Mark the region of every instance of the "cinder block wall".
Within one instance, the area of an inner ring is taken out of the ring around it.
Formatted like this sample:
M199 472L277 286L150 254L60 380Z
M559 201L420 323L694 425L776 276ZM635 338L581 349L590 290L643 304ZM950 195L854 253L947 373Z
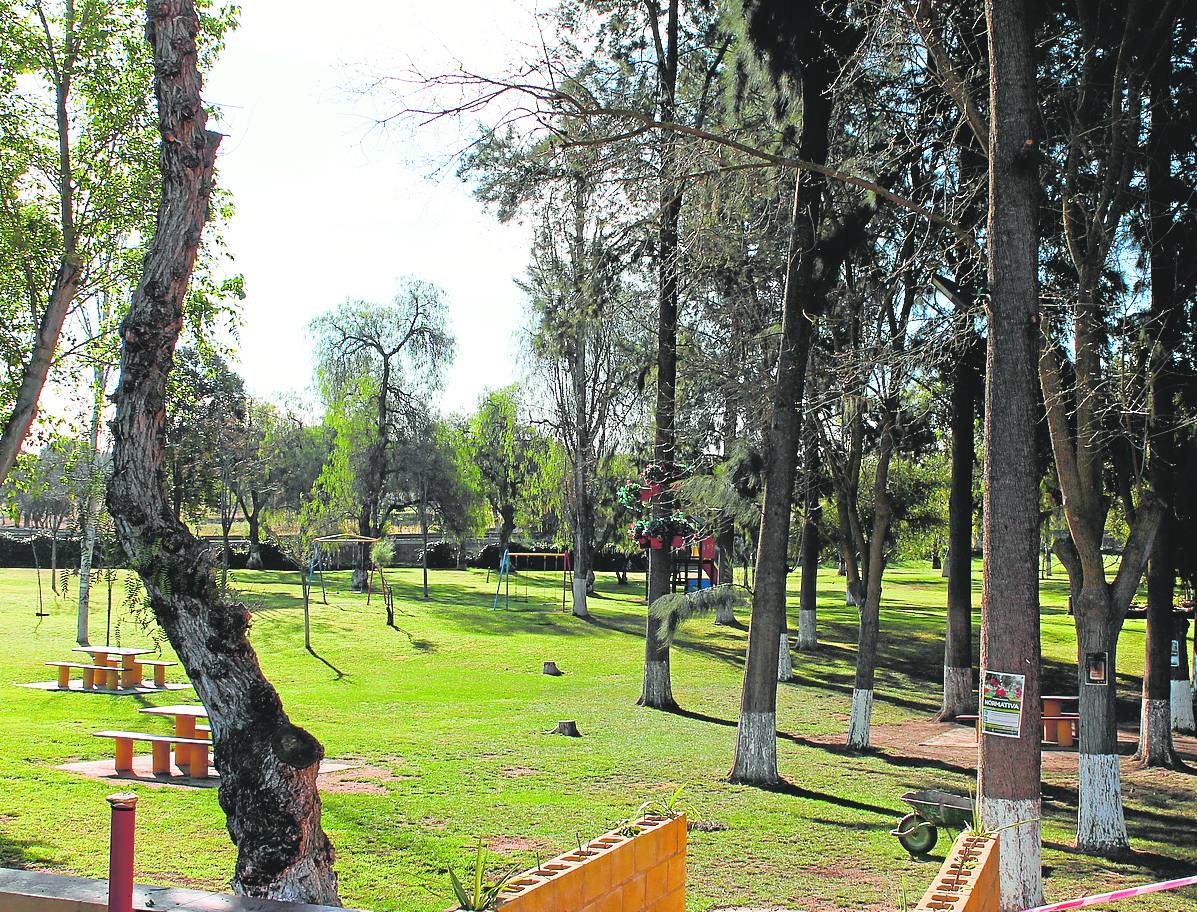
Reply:
M574 850L513 878L501 907L504 912L684 912L687 832L685 815L676 818L648 817L635 823L643 831L631 837L611 831L583 848L589 855Z
M916 912L1000 912L999 852L1000 840L994 837L979 838L964 832L957 840L951 852L917 907Z

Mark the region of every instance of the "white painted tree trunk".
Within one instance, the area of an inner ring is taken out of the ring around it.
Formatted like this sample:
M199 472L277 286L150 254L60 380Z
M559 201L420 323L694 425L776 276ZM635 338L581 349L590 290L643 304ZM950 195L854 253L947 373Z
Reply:
M1040 804L1038 800L1020 800L988 798L984 800L982 812L985 826L988 830L998 832L1000 842L999 861L1001 912L1017 912L1040 905L1043 901L1041 867Z
M776 713L742 712L738 724L735 766L731 774L733 781L739 780L755 782L778 782L777 763Z
M1194 716L1194 697L1192 685L1188 680L1172 680L1171 685L1171 723L1173 731L1184 734L1193 734L1197 729Z
M867 690L853 689L852 704L847 744L848 748L863 749L870 747L870 727L874 693L872 689Z
M788 637L788 632L783 631L780 636L779 646L778 667L778 681L782 682L786 682L791 680L793 676L793 667Z
M572 576L572 585L573 605L572 612L574 616L582 618L589 618L587 599L588 581L586 577Z
M1141 700L1140 743L1138 758L1146 762L1158 751L1164 750L1168 755L1172 755L1170 700L1146 700Z
M816 651L818 646L816 622L817 618L816 611L810 610L799 610L799 625L797 641L797 651Z
M1090 754L1080 753L1078 757L1079 777L1079 791L1077 844L1085 850L1105 854L1115 854L1130 848L1123 810L1119 759L1117 754Z
M77 641L79 645L89 645L89 609L91 574L97 532L99 504L89 495L85 503L86 516L84 534L81 545L77 629Z
M729 603L720 603L716 608L715 624L723 626L736 626L737 623L733 606Z

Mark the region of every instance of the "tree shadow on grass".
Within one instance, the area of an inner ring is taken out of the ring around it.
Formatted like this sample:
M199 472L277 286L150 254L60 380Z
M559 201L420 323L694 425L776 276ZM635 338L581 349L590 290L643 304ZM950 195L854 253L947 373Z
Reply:
M306 651L315 658L334 672L334 680L340 681L346 676L341 670L310 647L306 647Z
M0 832L0 867L21 870L35 870L54 867L62 862L46 852L48 847L28 840L15 839Z

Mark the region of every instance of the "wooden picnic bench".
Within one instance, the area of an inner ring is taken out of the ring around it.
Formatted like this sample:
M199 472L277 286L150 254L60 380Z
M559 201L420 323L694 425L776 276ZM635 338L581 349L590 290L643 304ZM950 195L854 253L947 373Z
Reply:
M110 730L93 733L97 737L112 738L115 742L115 772L132 772L133 742L140 741L151 743L152 753L152 769L155 774L171 775L170 752L172 743L185 748L186 760L181 760L176 752L176 765L193 778L206 778L209 772L208 741L196 738L181 738L177 735L165 736L136 732Z

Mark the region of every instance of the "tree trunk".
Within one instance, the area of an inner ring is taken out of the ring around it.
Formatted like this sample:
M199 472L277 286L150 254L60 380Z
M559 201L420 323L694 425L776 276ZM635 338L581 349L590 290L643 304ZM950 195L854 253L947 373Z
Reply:
M428 560L428 522L426 509L427 499L427 483L425 482L422 493L422 499L420 507L420 511L422 546L421 565L422 573L423 599L429 599Z
M1170 686L1172 727L1174 732L1193 735L1197 730L1194 717L1194 697L1192 683L1189 673L1189 656L1187 639L1188 619L1179 615L1174 617L1174 633L1178 654L1178 664L1171 668L1171 681Z
M986 827L1000 830L1000 910L1014 912L1042 904L1041 836L1040 643L1039 583L1037 574L1039 479L1035 444L1037 423L1036 352L1038 341L1038 248L1039 182L1032 148L1040 118L1035 83L1035 47L1024 0L986 0L989 64L990 121L989 140L988 285L989 290L985 420L981 669L1025 675L1021 726L1018 738L981 734L978 765L978 800Z
M788 246L788 266L783 302L782 329L764 471L765 480L747 652L735 756L730 778L732 782L767 786L779 782L776 743L776 702L781 640L785 634L787 559L805 376L814 325L808 314L813 258L811 252L817 228L823 184L816 176L804 173L796 178ZM804 81L804 132L821 130L825 155L830 102L822 96L824 85Z
M501 507L499 511L500 517L499 542L499 549L501 554L509 550L512 535L515 528L514 515L515 517L515 509L513 505L508 504Z
M93 369L93 397L89 441L87 488L83 503L83 532L80 551L80 570L77 624L77 641L79 645L89 645L89 608L92 567L98 531L98 522L103 493L102 479L97 462L100 429L105 391L107 387L109 367L103 366Z
M1174 638L1175 540L1176 529L1175 510L1178 459L1175 398L1183 381L1177 377L1174 361L1183 333L1181 309L1177 306L1177 267L1175 243L1172 239L1171 188L1172 151L1170 122L1171 44L1170 38L1152 74L1150 152L1147 173L1149 205L1151 304L1150 312L1155 338L1150 361L1152 365L1148 443L1148 470L1154 495L1166 508L1152 548L1147 577L1147 630L1139 741L1136 759L1144 766L1176 767L1179 762L1172 742L1172 643Z
M260 502L256 492L250 492L249 509L243 504L242 511L247 523L248 550L247 569L254 570L263 570L263 560L261 551L260 526Z
M678 177L677 136L669 131L660 132L659 215L657 262L658 268L657 384L654 419L654 460L663 466L675 461L675 435L677 360L677 335L679 292L679 226L684 188ZM672 694L669 648L659 637L660 622L649 610L646 622L645 661L640 705L673 711L677 706ZM659 113L662 122L670 122L675 118L678 65L679 0L669 0L664 41L659 43L658 76ZM647 603L650 607L669 590L672 567L672 551L667 547L649 550ZM652 517L665 516L673 500L666 491L652 501Z
M959 715L975 713L972 661L972 563L973 479L975 455L975 408L980 377L969 351L960 358L953 377L951 427L951 473L949 499L949 539L946 569L948 577L947 618L942 704L937 720L950 722ZM970 343L970 349L980 341L974 338Z
M797 647L799 651L813 651L818 649L817 628L817 596L819 556L821 546L819 526L822 508L820 502L817 469L818 446L816 434L810 433L805 470L807 477L804 518L801 540L801 574L799 624Z
M1104 588L1085 588L1072 595L1078 642L1078 661L1079 713L1081 720L1078 766L1079 777L1077 846L1087 851L1105 855L1116 855L1128 849L1129 843L1123 811L1116 725L1116 652L1121 623L1114 620L1109 592ZM1107 685L1087 684L1087 660L1090 655L1106 654L1105 669Z
M29 362L23 368L13 407L0 434L0 482L6 479L16 461L22 445L37 414L39 399L51 366L64 321L75 299L83 272L81 261L71 252L63 257L50 292L49 301L41 319Z
M208 712L220 778L219 797L238 856L232 883L235 892L256 897L338 905L333 848L320 826L321 801L315 780L324 751L318 740L290 722L273 687L264 676L246 635L250 616L244 605L220 599L210 552L174 516L166 494L164 431L165 386L182 322L183 303L207 214L219 134L206 131L196 60L197 20L192 0L148 0L146 36L153 48L159 127L163 139L160 162L163 184L155 234L143 261L143 273L120 333L123 343L120 381L115 396L114 471L107 501L131 567L142 577L155 615Z
M720 526L717 540L718 570L718 577L720 585L733 585L734 569L733 553L735 532L732 520L727 517L723 517L720 522ZM726 626L737 626L737 622L732 604L719 604L716 611L715 624Z

